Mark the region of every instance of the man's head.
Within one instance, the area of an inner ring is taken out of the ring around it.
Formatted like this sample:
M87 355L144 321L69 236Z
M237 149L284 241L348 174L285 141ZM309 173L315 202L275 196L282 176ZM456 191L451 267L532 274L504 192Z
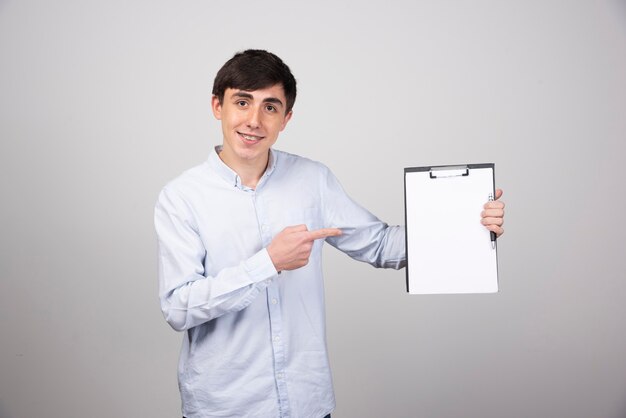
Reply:
M212 94L218 98L219 102L223 103L225 91L229 88L247 91L253 91L271 87L275 85L281 85L284 91L286 102L285 115L291 111L296 99L296 81L289 68L279 57L267 51L250 49L236 54L219 70L214 81Z

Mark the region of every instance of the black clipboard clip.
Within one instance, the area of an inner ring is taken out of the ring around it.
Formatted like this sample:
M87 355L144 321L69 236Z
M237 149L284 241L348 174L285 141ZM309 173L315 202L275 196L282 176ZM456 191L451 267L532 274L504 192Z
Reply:
M460 166L447 166L431 167L429 174L431 179L446 178L452 177L467 176L469 175L469 167L465 165Z

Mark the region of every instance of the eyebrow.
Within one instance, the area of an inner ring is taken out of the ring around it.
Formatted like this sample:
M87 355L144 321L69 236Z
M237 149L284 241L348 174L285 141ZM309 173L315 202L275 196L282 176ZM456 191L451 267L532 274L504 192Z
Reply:
M254 99L253 95L249 93L242 91L238 91L234 93L233 92L233 97L237 97L250 99ZM281 100L277 98L273 97L268 97L263 99L263 103L270 103L277 104L281 106L283 106L283 104Z

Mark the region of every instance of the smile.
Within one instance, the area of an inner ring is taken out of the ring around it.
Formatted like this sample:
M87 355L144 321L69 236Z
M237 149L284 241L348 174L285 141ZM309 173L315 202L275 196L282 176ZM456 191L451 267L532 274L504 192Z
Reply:
M237 132L240 136L246 140L251 141L258 141L264 138L265 137L260 136L250 135L244 134L240 132Z

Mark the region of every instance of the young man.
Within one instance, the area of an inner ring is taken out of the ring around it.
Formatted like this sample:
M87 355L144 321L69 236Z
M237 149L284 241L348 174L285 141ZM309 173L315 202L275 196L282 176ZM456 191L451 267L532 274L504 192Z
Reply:
M155 222L159 246L159 278L161 306L166 320L176 330L185 332L178 371L183 410L185 417L329 418L335 404L326 347L323 284L321 258L322 244L326 242L356 259L378 267L399 269L405 265L405 239L403 227L387 225L349 198L331 172L320 163L272 149L274 143L291 118L296 95L296 82L288 67L276 56L266 51L250 50L237 54L220 69L214 82L212 104L213 115L222 122L223 144L211 151L207 161L187 171L164 187L155 208ZM483 213L483 224L498 235L502 234L503 202L488 202Z

